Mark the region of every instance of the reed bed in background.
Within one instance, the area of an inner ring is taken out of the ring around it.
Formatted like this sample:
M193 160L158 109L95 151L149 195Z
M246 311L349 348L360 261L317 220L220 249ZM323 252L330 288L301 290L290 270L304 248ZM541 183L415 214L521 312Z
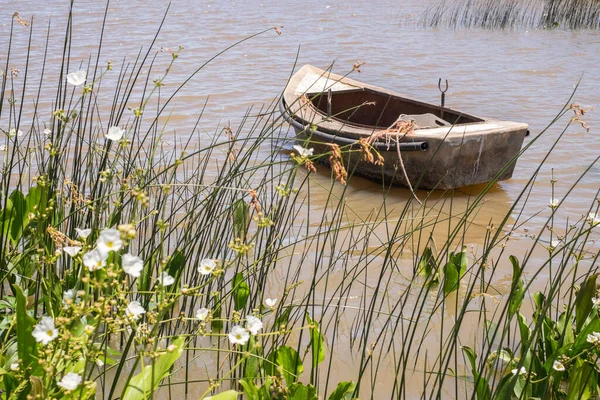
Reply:
M544 29L560 28L567 29L600 29L600 3L596 0L503 0L499 1L485 0L469 0L449 1L443 0L425 10L420 23L427 27L481 28L500 29L533 28Z
M315 210L311 196L315 183L304 167L314 168L309 142L295 149L291 158L283 157L277 145L287 133L274 105L248 112L239 127L218 129L212 137L195 131L168 151L161 144L167 128L159 124L173 97L161 95L164 84L172 85L167 74L152 81L140 72L164 57L176 63L181 51L152 53L152 45L131 62L117 68L100 62L99 52L85 69L74 68L68 52L72 42L67 25L62 68L58 81L46 82L44 76L30 76L28 63L11 75L13 47L6 48L0 98L0 117L5 135L0 202L0 310L0 398L193 398L236 399L240 394L249 399L377 398L379 372L394 371L384 396L396 398L528 398L532 397L581 398L598 395L597 357L600 352L600 322L596 284L600 222L598 196L590 200L588 211L565 229L553 223L567 197L550 201L547 228L537 233L530 250L544 246L548 258L542 263L529 261L531 253L520 259L505 253L505 243L524 221L535 173L504 217L489 226L482 246L470 252L464 239L493 181L460 212L442 213L433 206L453 201L453 194L423 198L421 206L409 198L404 208L391 210L385 203L367 220L352 220L352 208L343 200L346 187L331 179L331 196ZM511 289L501 292L494 285L501 265L513 265ZM556 124L575 113L565 124L581 122L582 110L569 102L551 124ZM542 293L530 293L529 285L548 268L551 278ZM439 226L448 231L445 241L438 243L426 233ZM51 104L35 96L48 85L56 88ZM114 100L108 106L97 103L103 94ZM346 375L339 374L342 353Z

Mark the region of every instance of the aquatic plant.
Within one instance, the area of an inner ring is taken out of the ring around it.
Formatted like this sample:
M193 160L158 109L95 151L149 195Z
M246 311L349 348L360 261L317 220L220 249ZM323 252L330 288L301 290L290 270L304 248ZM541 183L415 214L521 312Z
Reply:
M468 248L467 235L494 181L470 198L466 208L440 209L463 193L420 193L421 205L408 194L402 207L391 210L385 200L391 188L381 187L383 202L368 218L361 218L343 198L349 186L334 179L352 181L353 171L343 167L341 153L354 150L339 147L323 157L337 162L324 203L315 205L313 173L321 173L309 142L296 146L290 158L275 144L287 139L287 130L273 104L247 113L239 127L220 127L213 136L196 130L179 146L162 123L180 86L170 81L170 66L186 53L181 49L156 52L152 44L130 64L103 63L100 51L87 66L70 59L72 18L66 26L61 70L56 81L44 76L45 60L40 61L41 75L31 72L31 46L25 53L25 65L18 71L12 67L14 50L9 40L0 95L0 124L6 136L2 151L0 211L0 398L172 398L184 395L197 398L234 399L241 393L249 399L286 398L292 399L388 397L521 398L545 395L574 398L597 395L599 323L596 287L598 218L598 193L582 217L563 228L554 223L576 182L560 200L551 192L546 227L532 239L531 250L522 258L506 255L506 241L520 234L530 191L543 162L505 214L488 225L479 248ZM571 115L565 126L582 123L583 112L569 100L551 126ZM530 294L529 286L548 269L550 278L544 292ZM11 27L12 34L32 33L28 22L15 15ZM498 275L506 263L514 270L509 288L498 285ZM162 62L166 73L154 80L141 72ZM388 387L378 387L378 373L391 370L394 378ZM377 163L375 151L364 142L361 155ZM342 374L337 371L342 353L351 354ZM54 90L51 103L40 96L49 86ZM532 255L541 246L546 253L542 261ZM98 102L110 93L108 107ZM170 149L162 145L167 139L176 144ZM163 89L175 87L165 98Z
M431 6L424 12L421 18L421 25L431 27L444 26L458 28L479 28L502 29L531 28L552 29L556 28L573 29L600 29L600 4L595 0L505 0L501 1L481 0L468 0L450 1L443 0Z

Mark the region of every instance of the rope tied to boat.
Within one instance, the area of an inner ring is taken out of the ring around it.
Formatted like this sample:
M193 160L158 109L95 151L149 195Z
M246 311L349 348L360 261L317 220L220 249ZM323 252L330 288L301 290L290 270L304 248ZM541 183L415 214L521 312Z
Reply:
M383 138L389 151L393 139L396 146L397 154L400 166L406 182L415 200L421 205L423 204L416 194L408 177L402 158L400 146L400 141L405 137L414 135L414 130L418 128L415 120L402 113L391 126L386 129L374 132L368 139L368 143L371 145L377 140Z

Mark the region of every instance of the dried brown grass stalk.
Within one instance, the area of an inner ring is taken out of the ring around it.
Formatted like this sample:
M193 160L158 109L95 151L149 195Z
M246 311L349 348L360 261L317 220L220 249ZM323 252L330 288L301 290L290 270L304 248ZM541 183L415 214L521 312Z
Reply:
M342 184L346 184L347 172L346 168L344 167L343 162L341 151L338 145L332 143L327 145L331 148L331 152L329 157L329 161L332 170L334 174L335 179L340 181Z
M376 150L374 151L367 138L359 138L360 151L364 161L371 163L375 165L382 166L384 165L384 158Z

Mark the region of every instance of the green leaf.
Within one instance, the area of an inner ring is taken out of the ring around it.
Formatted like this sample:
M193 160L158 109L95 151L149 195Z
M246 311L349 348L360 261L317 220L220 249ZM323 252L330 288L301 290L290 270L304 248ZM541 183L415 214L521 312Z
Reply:
M459 272L456 265L452 262L448 262L444 267L444 294L447 295L457 290L460 277Z
M236 273L232 281L233 290L234 306L235 310L238 311L244 308L247 302L248 297L250 293L250 288L245 281L242 273Z
M491 391L488 383L486 379L478 373L476 363L476 355L474 351L470 347L466 346L462 346L463 353L466 355L470 363L472 371L474 383L476 383L476 389L477 399L482 400L487 400L491 398Z
M419 262L417 270L417 274L429 277L436 273L438 268L435 261L435 258L432 251L430 247L426 247L424 250Z
M325 358L325 347L324 338L319 329L319 325L316 321L311 319L308 313L306 316L308 323L310 326L310 336L311 340L309 344L312 350L312 364L314 370L319 363L323 362Z
M579 400L596 399L595 390L597 383L597 374L592 366L588 363L578 358L574 365L570 368L568 389L567 396L567 400Z
M42 205L42 198L45 197L47 190L46 188L40 188L39 186L35 186L30 188L28 193L25 198L27 210L27 213L34 212L34 210Z
M17 325L16 329L17 333L17 345L19 359L22 361L25 368L32 367L32 370L36 363L36 341L32 334L34 326L36 323L35 319L30 316L27 310L27 300L21 288L17 285L13 285L14 291L16 295L16 309Z
M220 300L219 292L215 292L212 297L213 303L212 309L211 313L212 313L211 327L215 330L219 331L223 329L223 321L220 320L222 312L222 304Z
M304 385L299 382L295 382L289 389L289 394L287 398L290 400L317 400L318 398L317 394L316 389L313 385L307 384L309 385Z
M229 390L218 394L214 396L206 397L204 397L204 400L236 400L238 396L238 392L234 390Z
M238 199L233 205L233 219L234 237L240 239L244 242L246 241L247 229L249 217L249 205L242 199Z
M26 209L27 209L25 198L23 194L19 190L15 190L11 193L10 197L13 207L13 212L10 230L10 238L15 245L19 240L28 221L27 213Z
M351 381L346 382L340 382L336 388L331 394L327 400L351 400L354 392L355 387L355 383Z
M12 221L14 213L14 209L13 204L10 198L7 198L4 209L0 213L0 227L2 231L3 236L9 237L11 230Z
M256 341L255 336L251 335L248 345L249 355L244 362L244 377L251 381L257 376L260 368L260 361L262 354L261 349L262 351L262 346L256 346Z
M513 275L510 295L509 308L509 314L511 318L514 315L519 311L524 297L524 284L522 278L521 280L522 271L517 258L511 255L509 258L512 264L513 270Z
M183 347L185 340L184 336L173 340L172 345L176 347L173 351L164 353L157 358L153 365L148 365L144 367L140 373L132 378L125 390L122 400L141 400L147 398L150 393L154 392L164 378L168 376L169 372L173 365L183 352Z
M259 391L257 387L254 383L252 379L240 379L239 383L242 387L245 395L248 400L258 400L260 399L259 395Z
M288 346L282 346L271 352L267 358L268 362L264 363L265 374L272 376L279 376L282 374L289 388L293 383L297 381L298 377L304 370L300 356L294 349Z
M589 314L593 307L592 298L595 297L596 289L596 283L597 273L589 276L580 289L576 295L575 306L576 318L576 332L580 331Z
M182 252L177 248L170 257L166 266L166 270L170 276L176 278L180 275L183 270L185 266L185 258Z
M451 260L454 265L458 268L459 275L462 279L462 277L466 272L468 265L468 260L466 251L466 247L463 247L463 249L460 253L451 255Z

